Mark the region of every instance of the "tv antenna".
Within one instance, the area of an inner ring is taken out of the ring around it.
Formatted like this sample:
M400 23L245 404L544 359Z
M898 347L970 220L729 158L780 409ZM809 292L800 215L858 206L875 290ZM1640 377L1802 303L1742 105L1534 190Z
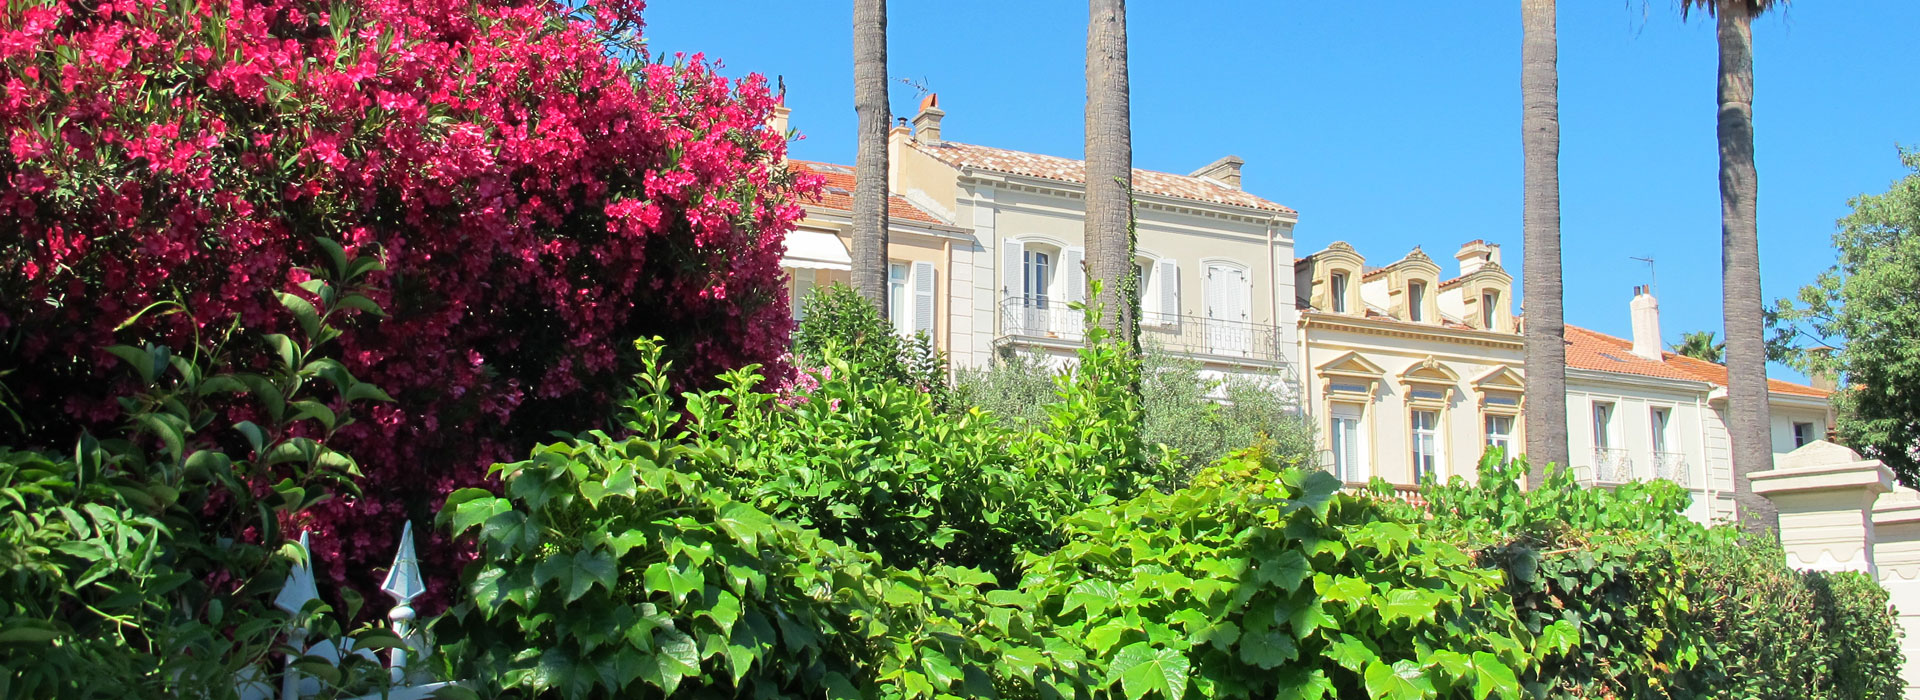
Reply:
M1644 257L1630 256L1630 259L1646 263L1649 269L1650 281L1648 292L1657 297L1657 275L1655 269L1655 260L1653 256L1649 255Z

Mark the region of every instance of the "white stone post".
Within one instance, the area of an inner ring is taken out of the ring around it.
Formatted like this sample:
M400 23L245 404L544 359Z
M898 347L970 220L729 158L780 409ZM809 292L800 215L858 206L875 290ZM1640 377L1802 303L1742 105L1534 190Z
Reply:
M1905 659L1902 674L1906 687L1905 698L1920 698L1920 492L1898 486L1894 492L1882 497L1872 510L1875 532L1875 557L1881 585L1889 592L1890 601L1898 615L1897 621L1903 634L1901 645Z
M1865 460L1848 448L1824 441L1815 441L1775 460L1776 469L1749 475L1754 491L1772 500L1779 512L1780 536L1789 566L1803 570L1858 571L1876 575L1874 551L1875 538L1873 509L1876 498L1892 490L1893 473L1877 460Z

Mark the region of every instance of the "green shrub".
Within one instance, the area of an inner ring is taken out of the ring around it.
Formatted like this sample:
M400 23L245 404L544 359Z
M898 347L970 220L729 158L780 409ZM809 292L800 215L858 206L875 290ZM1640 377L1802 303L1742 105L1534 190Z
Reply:
M107 350L127 365L134 390L119 400L126 423L105 440L82 434L71 452L51 454L0 447L0 614L0 696L11 698L155 697L229 697L235 692L235 675L278 658L283 635L295 622L318 637L339 638L343 627L324 604L311 607L292 619L271 604L298 550L287 547L281 527L324 499L357 493L358 466L350 457L327 447L328 438L351 421L348 410L387 396L355 378L325 352L349 308L378 313L354 282L380 265L370 257L348 263L342 254L334 271L319 271L302 287L311 297L281 296L300 333L223 339L210 354L176 355L165 346L115 346ZM387 672L365 659L352 655L341 665L310 657L295 664L344 696L376 690L387 682ZM241 342L258 342L277 361L256 370L233 368L226 349ZM222 425L215 407L251 402L257 419ZM355 635L360 647L375 649L399 642L385 629L362 628ZM173 308L159 303L142 313ZM358 614L350 598L347 620Z
M1542 692L1577 697L1891 698L1900 694L1900 655L1884 590L1863 575L1806 573L1790 569L1777 543L1750 539L1731 527L1707 528L1685 517L1690 495L1680 487L1664 480L1597 489L1578 486L1569 470L1553 470L1542 487L1529 491L1518 486L1528 470L1524 459L1507 461L1492 451L1480 462L1477 485L1459 478L1425 489L1433 529L1479 553L1480 561L1508 572L1507 593L1530 630L1569 620L1580 629L1576 651L1543 664L1525 681Z
M1200 361L1149 350L1142 359L1140 397L1143 416L1143 441L1167 447L1180 458L1170 467L1184 477L1237 451L1257 445L1273 469L1315 465L1315 435L1311 422L1289 403L1283 379L1278 373L1235 374L1220 378L1204 378ZM1033 422L1045 417L1042 408L1052 396L1051 377L1056 373L1041 355L1010 350L1001 354L989 368L961 372L957 382L955 403L974 406L1017 422Z
M807 362L821 364L837 360L863 367L873 376L897 382L931 394L939 407L947 409L950 392L946 359L925 332L903 339L875 307L847 285L833 284L815 288L803 302L804 315L793 334L793 353Z

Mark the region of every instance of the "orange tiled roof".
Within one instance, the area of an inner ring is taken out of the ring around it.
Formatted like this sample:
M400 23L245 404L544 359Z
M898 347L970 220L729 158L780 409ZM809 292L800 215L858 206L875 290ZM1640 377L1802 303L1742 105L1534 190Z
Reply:
M1632 354L1630 341L1568 324L1565 328L1567 344L1567 364L1570 368L1706 382L1719 386L1728 386L1727 369L1721 365L1663 350L1661 361L1654 361ZM1775 379L1769 379L1770 392L1816 398L1828 398L1829 391Z
M1085 161L947 141L936 145L916 143L913 145L946 164L1081 184L1085 182ZM1182 199L1297 215L1295 210L1237 189L1202 178L1136 169L1132 172L1135 191Z
M815 204L824 208L839 211L851 211L855 180L854 167L810 161L788 160L788 166L795 171L810 173L823 177L825 181ZM899 196L890 194L888 200L889 219L923 223L944 224L942 220Z

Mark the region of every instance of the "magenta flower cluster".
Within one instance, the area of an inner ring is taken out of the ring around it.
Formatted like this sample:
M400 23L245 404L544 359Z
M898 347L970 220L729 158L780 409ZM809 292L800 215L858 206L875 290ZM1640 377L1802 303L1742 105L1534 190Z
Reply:
M365 468L364 496L327 502L292 527L311 528L327 576L371 582L407 517L422 521L453 488L480 484L487 464L516 457L550 430L591 428L625 387L632 338L659 334L686 385L747 363L768 363L776 376L792 324L779 265L784 236L803 213L799 201L817 187L780 167L786 137L765 126L778 98L758 75L728 80L700 56L654 57L640 43L640 0L602 0L574 5L528 0L16 0L0 19L0 178L0 370L27 410L28 443L51 447L117 419L107 345L142 340L184 345L292 329L271 292L295 290L298 266L319 261L310 240L321 235L387 258L374 295L390 319L354 318L336 350L352 372L396 397L335 438ZM159 300L179 300L188 311L114 331L133 312ZM451 548L427 543L422 554L450 564Z

